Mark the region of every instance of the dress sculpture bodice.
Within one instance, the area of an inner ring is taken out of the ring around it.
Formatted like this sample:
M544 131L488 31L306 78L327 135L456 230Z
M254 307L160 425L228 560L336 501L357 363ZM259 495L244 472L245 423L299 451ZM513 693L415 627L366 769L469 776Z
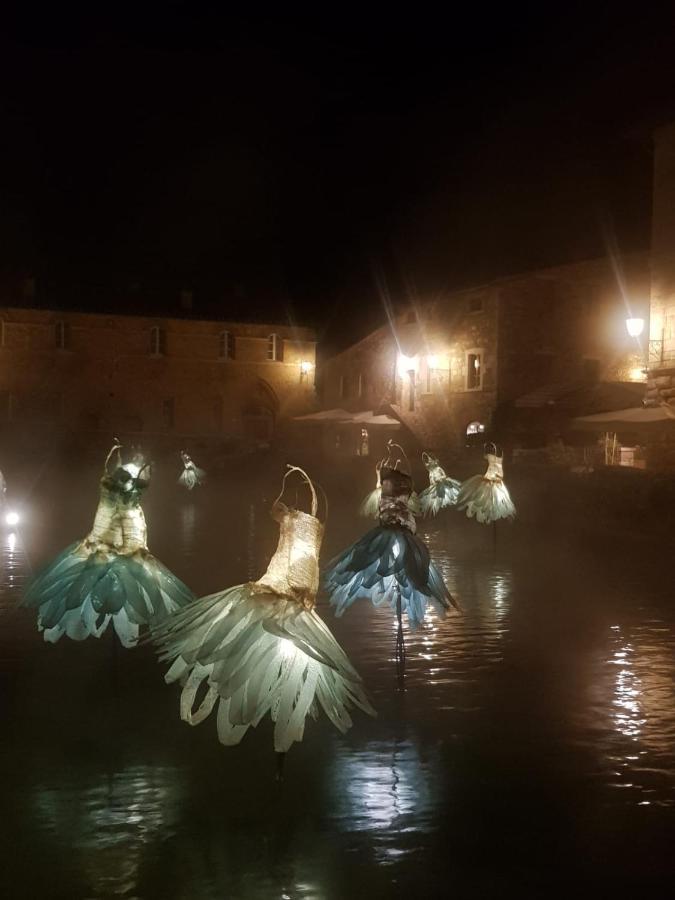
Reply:
M272 509L272 516L281 524L278 545L265 573L256 583L298 601L308 608L313 607L319 584L319 554L324 531L324 526L316 516L288 507L282 502L277 501Z
M84 542L88 550L113 550L119 554L132 554L138 551L147 549L147 528L143 511L140 504L141 492L148 482L138 480L140 468L132 464L118 467L112 474L105 474L101 480L100 497L92 529Z
M486 453L485 458L488 462L488 467L483 477L484 480L494 482L503 480L503 458L491 453Z
M379 507L379 518L381 526L402 527L414 534L416 530L416 526L414 516L409 507L409 502L413 489L412 479L405 473L397 469L383 467L381 471L382 492Z

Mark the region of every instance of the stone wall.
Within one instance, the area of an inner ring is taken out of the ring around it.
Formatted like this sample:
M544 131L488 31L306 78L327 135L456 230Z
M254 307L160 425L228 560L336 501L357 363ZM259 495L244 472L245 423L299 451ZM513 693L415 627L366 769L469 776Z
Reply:
M14 429L62 429L107 432L188 435L217 438L232 434L263 438L277 424L292 416L310 411L314 404L315 339L312 331L287 326L58 312L32 309L1 308L0 317L0 421ZM234 335L234 359L221 357L224 330ZM268 360L268 340L271 333L279 335L280 361ZM152 330L158 328L159 353L154 353ZM311 367L307 373L302 370L303 361Z

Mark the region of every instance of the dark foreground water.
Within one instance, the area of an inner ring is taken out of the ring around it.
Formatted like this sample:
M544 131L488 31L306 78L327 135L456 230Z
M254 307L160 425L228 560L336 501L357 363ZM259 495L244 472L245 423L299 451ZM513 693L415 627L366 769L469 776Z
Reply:
M20 489L24 523L14 536L1 532L0 676L2 687L0 891L7 898L280 898L670 896L675 830L675 609L671 555L661 547L557 536L523 522L500 527L495 555L491 530L451 513L421 528L463 612L442 622L432 617L422 632L408 635L406 692L397 692L393 656L395 629L390 612L363 604L337 622L324 603L318 607L365 679L379 716L376 721L357 713L352 731L342 738L325 718L308 726L305 740L289 753L284 782L277 784L268 723L249 733L240 747L226 750L217 743L215 720L190 729L178 717L178 689L166 686L151 649L122 650L111 638L45 645L35 628L34 614L14 609L31 568L89 530L96 502L96 473L52 470L24 474ZM179 491L170 471L158 473L146 503L151 550L201 594L259 575L276 541L276 525L266 514L276 470L261 479L232 477L191 495ZM333 495L324 559L368 527L354 515L355 490Z

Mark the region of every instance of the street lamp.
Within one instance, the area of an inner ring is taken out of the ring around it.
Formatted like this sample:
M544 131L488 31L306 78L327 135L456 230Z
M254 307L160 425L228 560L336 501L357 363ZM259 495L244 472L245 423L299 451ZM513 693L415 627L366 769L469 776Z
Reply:
M637 338L642 334L644 327L644 319L637 317L629 317L625 322L627 331L629 336Z
M300 382L307 381L314 368L314 363L303 359L300 363Z

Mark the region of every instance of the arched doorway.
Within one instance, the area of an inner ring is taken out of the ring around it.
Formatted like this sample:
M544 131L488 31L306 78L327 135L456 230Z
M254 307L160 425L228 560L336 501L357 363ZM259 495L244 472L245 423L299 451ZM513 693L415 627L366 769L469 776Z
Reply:
M257 440L266 441L270 440L274 431L279 408L279 403L275 393L268 383L261 379L258 379L244 405L242 411L242 416L244 431L247 437Z
M483 443L486 427L484 423L478 420L475 420L467 424L466 429L466 447L476 447Z

